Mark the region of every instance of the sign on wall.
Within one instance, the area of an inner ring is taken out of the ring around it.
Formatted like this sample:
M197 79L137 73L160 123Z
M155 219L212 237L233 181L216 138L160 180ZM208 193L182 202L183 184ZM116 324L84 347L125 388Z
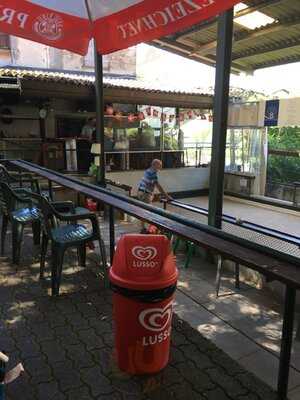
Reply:
M278 122L279 108L280 103L278 99L274 100L272 100L266 101L265 111L264 120L264 125L265 127L272 126L278 126Z

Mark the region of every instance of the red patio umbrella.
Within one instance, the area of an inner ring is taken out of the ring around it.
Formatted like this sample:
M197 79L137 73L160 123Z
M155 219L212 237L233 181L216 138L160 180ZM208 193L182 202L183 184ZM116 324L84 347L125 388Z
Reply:
M214 16L238 3L238 0L1 0L0 7L0 31L35 41L54 47L68 50L81 54L86 54L90 39L94 37L97 43L97 49L100 54L107 54L145 41L149 41L175 32Z
M27 39L57 48L68 50L83 55L87 53L90 40L94 37L97 51L101 55L96 57L95 70L95 82L97 122L97 141L101 143L101 159L100 181L103 185L105 181L104 128L103 86L102 55L133 46L141 42L146 42L179 31L216 15L234 6L240 0L0 0L0 31L9 34Z

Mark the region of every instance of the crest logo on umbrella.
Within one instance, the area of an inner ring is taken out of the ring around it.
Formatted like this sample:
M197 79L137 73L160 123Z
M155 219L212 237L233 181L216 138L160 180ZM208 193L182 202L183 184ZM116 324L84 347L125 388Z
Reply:
M33 29L38 35L51 41L55 41L61 39L63 36L63 21L62 19L59 15L52 13L48 14L43 14L38 17L34 23L33 28Z

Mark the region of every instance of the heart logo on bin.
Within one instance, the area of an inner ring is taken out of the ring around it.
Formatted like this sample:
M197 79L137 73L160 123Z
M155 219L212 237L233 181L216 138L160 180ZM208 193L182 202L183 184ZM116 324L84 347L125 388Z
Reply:
M142 261L146 261L151 260L155 258L157 254L157 250L155 247L149 246L145 247L141 246L136 246L132 248L132 255L136 258Z
M155 332L159 332L165 329L168 325L171 319L172 315L172 307L173 301L163 308L155 308L147 309L141 312L139 316L139 321L143 327L147 329Z

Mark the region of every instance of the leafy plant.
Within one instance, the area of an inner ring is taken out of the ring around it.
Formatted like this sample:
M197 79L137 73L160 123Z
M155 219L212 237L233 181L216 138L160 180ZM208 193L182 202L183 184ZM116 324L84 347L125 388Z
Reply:
M271 154L268 159L268 167L267 172L268 176L268 180L283 183L291 183L300 180L300 158L293 156L277 155ZM284 128L269 128L268 137L269 148L275 150L279 149L282 150L292 150L300 152L300 127L288 127Z

